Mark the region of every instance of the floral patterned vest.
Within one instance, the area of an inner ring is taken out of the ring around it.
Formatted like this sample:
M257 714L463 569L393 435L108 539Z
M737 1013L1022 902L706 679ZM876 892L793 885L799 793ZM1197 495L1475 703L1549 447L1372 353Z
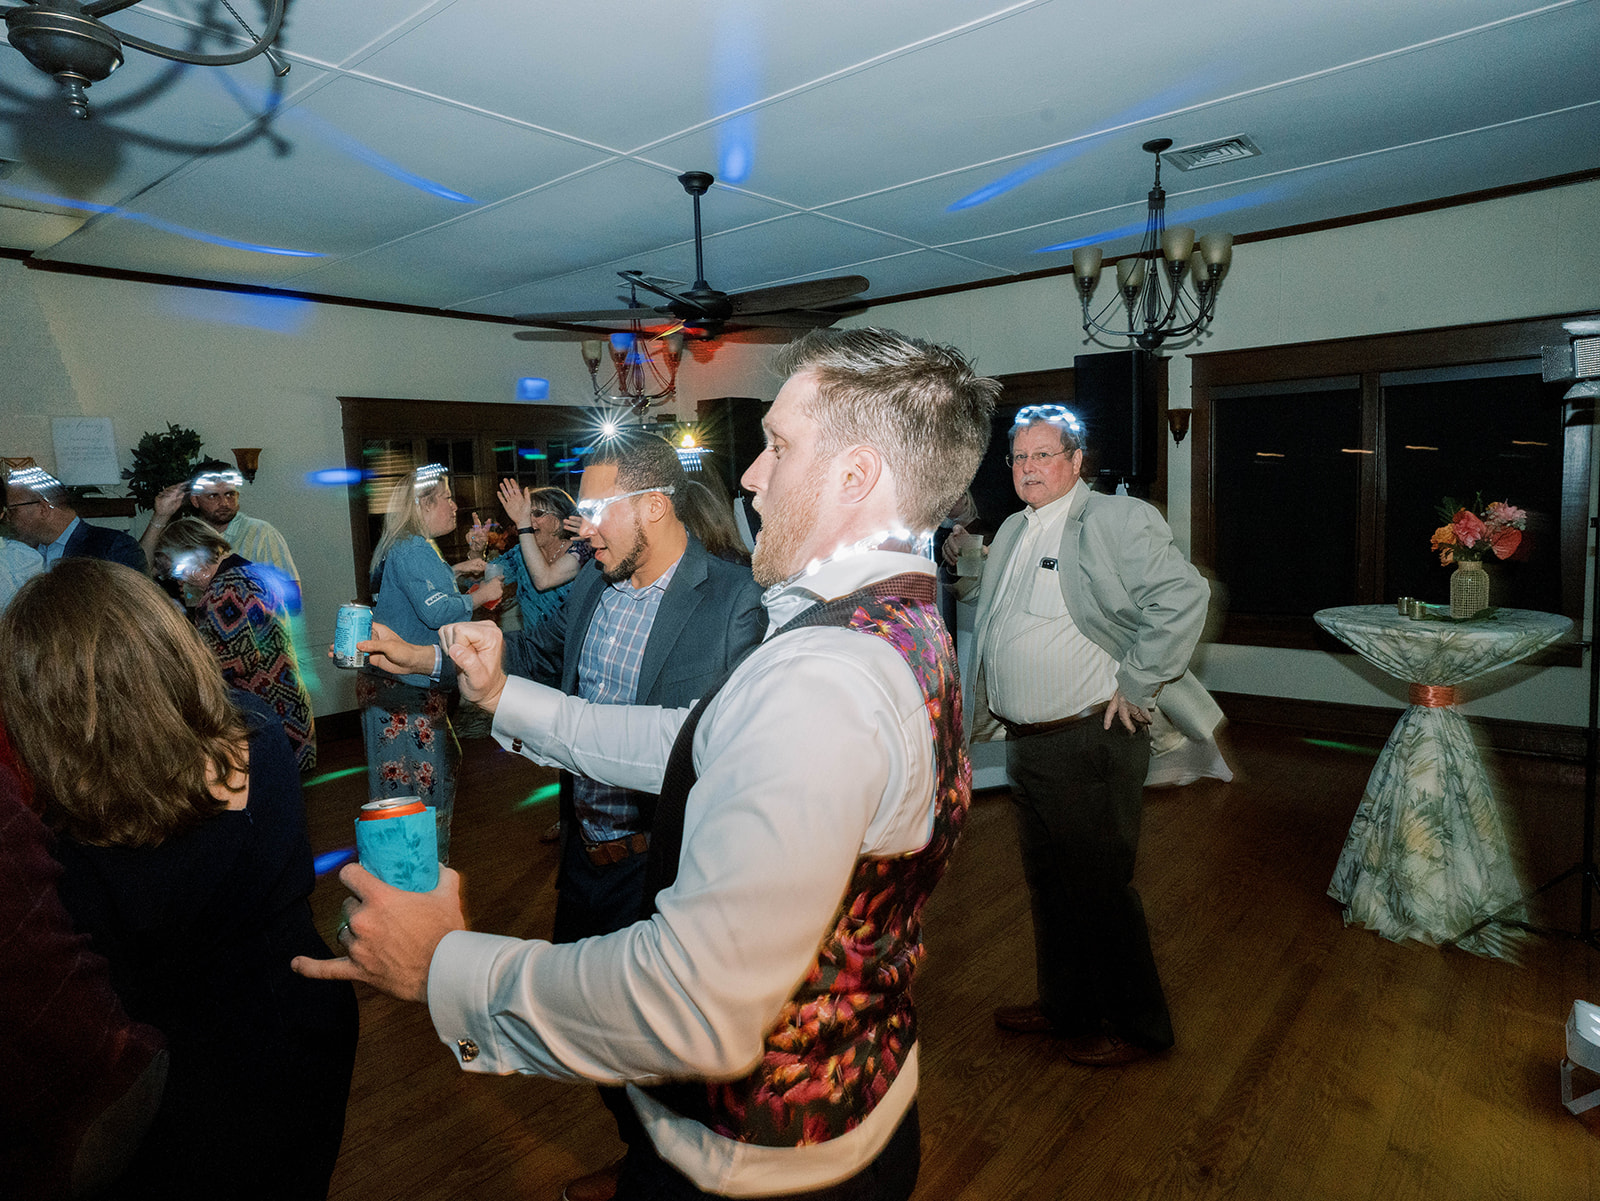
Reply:
M911 573L878 582L864 590L803 612L773 636L812 626L842 626L886 640L914 673L925 699L936 768L935 814L930 839L923 849L894 857L860 858L808 974L766 1034L763 1057L750 1074L734 1081L668 1083L649 1090L659 1101L728 1138L769 1146L795 1146L826 1141L854 1129L888 1091L918 1033L910 983L923 954L921 912L953 849L970 804L971 768L961 737L960 690L952 641L937 611L932 577ZM688 749L709 696L701 701L679 734L665 778L653 830L647 895L651 898L675 876L682 831L682 803L694 778Z

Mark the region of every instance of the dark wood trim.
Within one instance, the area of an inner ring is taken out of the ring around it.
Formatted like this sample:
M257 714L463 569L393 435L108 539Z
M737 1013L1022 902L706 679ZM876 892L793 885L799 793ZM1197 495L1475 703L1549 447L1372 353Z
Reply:
M1342 735L1387 739L1403 710L1399 709L1229 692L1212 693L1229 720L1284 727L1293 727ZM1468 716L1476 743L1499 752L1536 755L1581 763L1586 756L1586 730L1582 727Z
M1403 331L1350 338L1190 354L1194 383L1210 387L1343 376L1362 373L1540 358L1543 346L1570 339L1562 324L1579 317L1594 318L1594 311L1578 311L1553 316Z
M5 257L19 258L28 269L145 284L284 298L337 306L528 328L527 323L508 316L467 312L270 287L48 260L31 257L31 252L6 252Z

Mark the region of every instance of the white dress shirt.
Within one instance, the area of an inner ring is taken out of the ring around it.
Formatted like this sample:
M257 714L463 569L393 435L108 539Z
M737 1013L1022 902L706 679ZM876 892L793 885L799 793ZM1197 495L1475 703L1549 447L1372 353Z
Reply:
M1024 511L1027 525L1007 563L984 646L979 648L990 711L1018 724L1042 723L1071 716L1111 698L1116 689L1117 662L1078 628L1066 606L1057 566L1042 566L1059 556L1062 533L1070 514L1087 502L1088 486L1081 479L1066 494L1041 507Z
M434 952L428 987L430 1012L441 1040L453 1048L470 1039L480 1052L462 1067L489 1073L527 1072L562 1079L647 1083L675 1077L735 1078L753 1068L763 1052L763 1037L811 964L860 857L898 855L924 847L931 831L936 770L924 699L911 671L889 643L842 628L816 627L770 639L746 658L706 710L692 742L698 780L688 796L678 877L657 899L658 913L619 932L562 945L470 932L450 933ZM635 1087L628 1091L659 1153L703 1189L740 1197L814 1189L848 1178L878 1155L916 1097L917 1057L913 1047L889 1092L857 1128L826 1143L779 1149L736 1142L665 1108ZM598 705L513 677L500 701L491 732L530 758L630 788L659 792L668 755L688 710ZM775 627L810 605L905 571L932 575L933 563L918 555L873 550L840 559L763 598Z

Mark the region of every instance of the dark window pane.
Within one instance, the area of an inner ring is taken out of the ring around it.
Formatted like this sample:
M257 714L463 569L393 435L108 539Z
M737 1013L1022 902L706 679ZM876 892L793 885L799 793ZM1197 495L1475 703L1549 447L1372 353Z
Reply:
M1231 612L1258 616L1309 615L1324 607L1356 603L1361 455L1346 451L1360 448L1360 390L1333 391L1286 392L1213 400L1216 568Z
M1442 522L1436 510L1446 496L1473 509L1480 493L1483 501L1506 501L1529 512L1523 546L1511 560L1490 560L1491 600L1499 605L1559 612L1561 607L1559 541L1564 446L1561 419L1562 385L1545 385L1537 374L1386 386L1383 393L1387 479L1384 596L1409 595L1437 603L1447 600L1451 568L1440 565L1428 539Z

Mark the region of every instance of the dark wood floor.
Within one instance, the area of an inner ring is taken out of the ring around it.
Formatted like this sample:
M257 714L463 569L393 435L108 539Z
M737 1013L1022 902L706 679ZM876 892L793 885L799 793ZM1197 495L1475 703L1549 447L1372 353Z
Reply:
M1578 1200L1600 1195L1600 1122L1571 1118L1558 1102L1564 1020L1575 997L1600 1001L1600 953L1564 937L1532 938L1517 965L1416 945L1397 945L1343 923L1325 889L1378 743L1237 723L1225 735L1237 780L1148 793L1139 877L1180 1040L1170 1056L1122 1069L1081 1069L1054 1052L1048 1039L1001 1035L990 1022L994 1005L1034 998L1031 928L1006 794L984 793L927 917L929 956L917 990L923 1017L923 1168L916 1201L1157 1198ZM610 1119L588 1087L464 1075L437 1040L424 1010L362 990L362 1034L345 1143L331 1194L337 1201L452 1201L470 1198L556 1199L565 1180L606 1163L620 1150ZM554 848L537 840L553 816L552 775L481 741L468 742L452 838L473 924L481 930L543 936L553 913ZM1501 756L1490 762L1525 847L1527 879L1543 882L1578 859L1582 785L1580 766ZM318 853L348 845L365 778L358 772L313 785L306 794ZM1543 920L1576 926L1576 882L1549 893ZM330 933L344 891L330 875L319 882L313 905ZM358 741L324 747L323 772L360 766Z

